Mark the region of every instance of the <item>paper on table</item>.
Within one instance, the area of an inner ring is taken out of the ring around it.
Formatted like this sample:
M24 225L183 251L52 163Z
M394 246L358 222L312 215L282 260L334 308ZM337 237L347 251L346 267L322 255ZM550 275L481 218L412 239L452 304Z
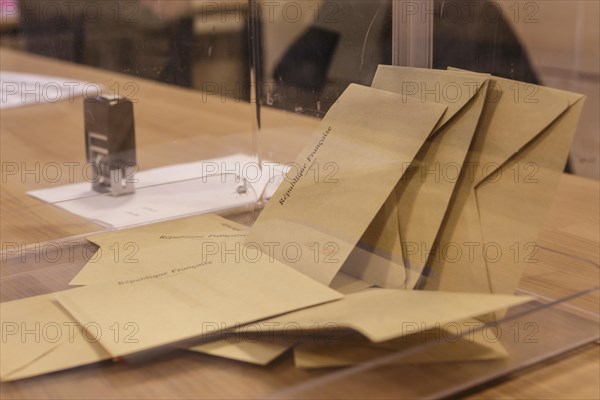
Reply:
M352 329L362 334L373 342L382 342L458 321L463 320L531 301L533 297L523 296L499 295L429 291L412 291L389 289L368 289L361 292L346 295L342 300L293 312L263 321L245 328L246 332L254 330L291 330L291 326L299 330L330 329L338 329L343 328Z
M256 243L268 254L324 284L330 283L401 177L403 164L411 161L445 111L446 107L412 100L404 101L401 95L351 84L329 111L296 161L296 167L290 169L286 179L262 212L251 231L246 243ZM333 176L323 171L334 171Z
M2 381L7 381L20 379L75 367L109 359L108 353L91 338L87 336L81 325L77 324L60 306L52 300L51 295L42 295L14 301L0 303L0 318L2 326L2 336L0 366L0 377ZM105 331L106 335L114 331Z
M374 344L363 339L340 341L325 343L304 342L294 347L294 354L295 366L299 368L318 368L347 366L367 362L376 358L398 354L398 357L391 363L414 364L444 362L471 361L478 361L505 358L509 355L498 339L492 334L484 330L472 331L482 326L481 322L473 320L457 322L390 341ZM403 355L399 353L417 347L422 346L420 350Z
M535 261L537 233L563 170L584 101L584 96L495 77L490 82L490 90L473 146L466 160L471 167L469 173L463 170L458 188L438 239L438 247L461 246L462 258L430 257L431 269L424 288L451 291L467 291L504 294L516 291L525 264ZM465 249L463 245L471 243L472 250Z
M234 174L210 175L211 171L243 171L245 166L255 163L250 155L236 154L231 156L147 170L136 173L136 192L131 195L117 197L99 194L91 190L91 182L85 182L27 192L32 196L55 205L77 215L105 224L117 227L122 227L202 212L206 213L253 205L264 191L268 199L284 176L284 166L271 163L260 177L253 177L251 181L247 181L247 193L239 193L238 188L244 184L242 177Z
M404 287L412 290L417 282L426 263L426 256L430 253L448 207L476 130L484 104L487 91L489 76L484 74L463 74L446 71L379 65L372 86L424 102L432 101L449 107L439 123L434 134L421 149L410 166L407 164L402 167L407 170L395 189L395 199L388 200L393 211L388 213L392 224L397 230L382 230L376 240L365 238L361 239L376 248L388 248L386 241L401 239L407 278ZM374 221L370 229L375 229L382 224L378 221Z
M230 263L222 265L209 263L197 269L158 279L137 280L121 285L101 284L73 289L55 294L55 298L82 325L93 322L104 330L116 323L134 323L137 328L137 343L116 342L107 337L99 337L99 342L113 357L126 355L201 336L279 314L342 298L341 294L316 282L281 263L266 260L253 263L248 262Z
M46 104L55 103L61 101L72 101L84 93L88 96L94 95L102 90L99 85L81 81L69 80L62 78L6 71L0 71L0 109L6 110L7 109L36 104Z

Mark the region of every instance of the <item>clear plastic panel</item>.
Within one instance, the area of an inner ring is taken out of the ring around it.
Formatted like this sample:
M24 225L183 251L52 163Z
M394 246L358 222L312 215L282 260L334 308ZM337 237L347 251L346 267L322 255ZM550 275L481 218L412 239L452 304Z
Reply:
M4 215L19 214L20 218L3 218L3 236L28 243L42 242L85 233L100 227L95 221L66 215L59 207L44 207L41 202L52 204L74 197L89 195L101 167L89 153L95 139L87 140L90 116L84 111L84 103L100 95L110 98L124 97L132 102L135 143L128 159L136 166L115 179L135 180L135 192L106 203L106 207L135 198L138 203L151 192L144 187L154 186L157 194L169 201L164 205L181 203L187 192L181 186L184 181L191 185L198 183L197 190L208 189L202 178L208 175L237 176L243 180L256 180L258 162L253 138L252 107L249 101L247 6L242 2L230 2L226 22L221 4L189 1L70 1L20 0L2 2L2 55L0 79L2 83L2 182ZM225 200L209 190L198 198L197 210L222 209L228 202L224 201L206 208L210 201ZM123 140L129 134L113 127L122 116L104 117L101 110L93 116ZM66 229L25 231L45 220L60 227L62 218L68 220ZM119 148L110 150L110 156L118 157L123 154ZM224 182L223 192L235 192L235 188ZM102 139L105 131L95 137Z
M502 320L473 330L463 329L454 329L451 334L435 337L427 343L366 361L360 365L332 371L312 380L272 393L265 397L271 399L287 399L328 398L343 399L362 398L372 395L376 398L444 398L451 396L459 396L468 390L515 372L524 370L545 360L576 349L598 339L600 335L598 315L573 306L573 301L586 299L597 298L598 290L594 289L554 302L541 302L515 308ZM443 352L442 347L455 342L461 337L474 337L481 334L485 342L502 344L509 357L500 360L468 361L457 363L438 362L424 365L414 361L427 352ZM373 389L373 382L378 382L377 389Z

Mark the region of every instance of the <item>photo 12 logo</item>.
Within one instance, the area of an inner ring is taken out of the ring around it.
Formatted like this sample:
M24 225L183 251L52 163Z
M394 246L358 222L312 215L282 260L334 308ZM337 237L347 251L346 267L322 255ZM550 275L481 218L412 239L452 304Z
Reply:
M78 23L93 24L103 22L112 22L122 24L134 24L140 22L140 4L144 4L144 0L140 3L136 0L46 0L34 1L2 0L0 4L0 16L2 22L18 19L24 24L30 25L51 24L71 24Z
M22 343L71 343L75 342L76 338L81 337L88 343L97 343L103 338L112 340L116 343L138 343L139 339L135 336L139 333L139 327L137 323L129 321L125 322L115 322L104 328L99 323L93 322L89 322L83 325L73 321L35 321L27 322L3 321L1 325L1 339L3 344L10 343L16 341Z
M137 95L140 86L135 82L114 82L105 87L99 83L78 81L69 81L52 78L45 80L25 74L0 73L0 102L7 107L14 106L18 104L37 104L56 103L62 101L73 102L80 97L93 100L100 96L119 97L125 97L133 103L138 102Z
M431 21L453 24L474 24L479 22L488 23L497 23L502 19L508 20L516 24L521 23L528 24L539 23L540 5L534 1L506 1L498 2L488 1L456 0L444 1L417 0L413 1L402 1L398 2L401 10L402 22L406 23L410 20L415 20L423 23Z

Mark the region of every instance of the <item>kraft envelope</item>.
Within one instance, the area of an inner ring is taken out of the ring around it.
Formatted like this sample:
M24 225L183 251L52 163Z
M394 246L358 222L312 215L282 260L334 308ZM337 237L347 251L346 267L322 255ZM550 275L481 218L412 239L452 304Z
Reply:
M447 210L474 136L483 108L488 86L488 76L483 74L464 74L446 71L380 65L373 80L372 87L400 94L405 98L438 103L448 107L434 133L421 149L410 165L403 165L406 172L394 190L395 197L389 199L387 206L394 209L389 214L388 224L392 224L395 230L381 229L375 241L367 237L362 240L376 249L386 249L392 252L386 242L400 240L407 279L400 286L410 290L415 287L427 260L424 256L432 250L437 235ZM375 230L384 225L374 220L370 228Z
M298 342L292 338L276 336L267 332L257 335L250 333L246 335L247 326L235 329L231 334L227 334L225 338L219 338L213 341L189 347L189 350L210 355L241 361L258 365L267 365L278 357L282 355ZM340 271L329 286L333 289L344 294L354 293L366 289L371 286L370 283L354 278Z
M373 342L382 342L457 321L461 321L470 318L531 301L533 297L523 296L479 294L473 293L459 293L432 291L412 291L392 289L367 289L367 290L347 295L341 300L289 313L245 327L245 331L301 330L352 329L360 333Z
M71 283L85 285L111 282L118 283L159 275L164 277L199 264L202 259L218 262L236 262L234 253L222 258L217 254L213 254L213 250L234 249L238 246L238 255L245 254L240 247L246 235L245 227L216 216L205 215L166 223L154 224L125 230L110 234L97 235L87 238L101 246L100 252L106 255L88 263ZM258 340L247 340L243 337L236 341L226 340L217 340L189 347L193 351L248 362L260 365L266 365L289 348L291 344L278 341L265 342ZM371 286L368 282L363 281L343 273L339 273L329 286L340 293L349 293L359 291ZM127 257L114 258L113 246L117 243L135 243L140 243L139 250ZM202 254L203 243L206 249L211 251L210 255ZM230 231L221 231L229 226ZM210 231L210 229L222 229L218 231Z
M258 365L266 365L293 347L296 341L286 337L270 335L262 335L246 334L246 327L242 327L234 329L233 333L224 335L227 337L189 347L189 350L214 356L232 359ZM332 281L329 287L343 294L354 293L370 288L371 284L362 280L353 277L342 272L339 272Z
M243 241L247 233L247 227L213 214L206 214L147 225L90 236L88 240L101 247L90 259L82 269L71 281L70 285L88 285L109 281L115 282L140 277L146 274L171 273L173 269L179 269L199 264L201 260L207 261L208 253L233 248ZM212 259L217 260L213 253Z
M214 214L204 214L195 216L181 218L155 223L146 224L132 228L116 230L94 235L87 237L88 240L99 245L103 245L117 243L125 243L135 238L136 241L152 241L161 239L170 239L189 238L193 239L196 235L207 232L233 230L236 231L242 231L247 230L247 227Z
M220 265L245 261L269 261L260 251L250 248L246 249L241 246L247 235L246 231L230 231L224 231L197 233L190 237L177 236L179 239L165 238L142 239L142 236L131 236L123 246L118 242L102 245L96 254L73 279L69 284L85 286L111 282L118 284L144 279L165 277L191 270L201 269L206 265Z
M110 359L109 354L97 343L93 337L88 337L80 325L75 322L61 307L52 300L51 295L42 295L24 299L0 303L0 317L3 335L1 346L0 380L5 381L16 380L84 365L104 360ZM106 330L104 334L109 335L114 332Z
M470 168L463 172L443 227L436 241L440 251L429 257L430 270L424 287L433 290L511 294L516 290L524 267L528 262L536 262L535 258L537 234L563 170L584 101L584 96L576 94L494 77L491 83L480 125L467 160Z
M402 175L402 165L413 159L445 111L445 106L412 100L403 101L401 95L357 85L350 85L322 120L308 144L289 171L285 180L262 212L249 234L246 243L259 245L264 252L324 284L330 283L390 194Z
M109 283L77 288L54 294L54 298L81 324L95 323L104 331L116 323L133 323L137 328L137 342L114 341L102 335L98 342L113 357L126 355L155 348L164 345L191 339L215 332L215 323L222 330L234 328L238 324L242 324L341 298L341 294L315 281L280 263L266 261L254 263L209 264L197 269L158 279L152 278L132 281L121 285Z
M506 358L508 354L497 338L492 334L483 330L474 331L475 328L480 328L483 324L473 320L469 320L450 324L397 339L377 344L371 343L365 340L343 341L336 341L328 343L301 343L294 348L294 356L295 366L301 368L318 368L347 366L366 362L382 357L398 354L397 358L391 363L413 364L466 361L479 361ZM407 350L411 352L404 354L399 353ZM416 346L418 350L414 351Z

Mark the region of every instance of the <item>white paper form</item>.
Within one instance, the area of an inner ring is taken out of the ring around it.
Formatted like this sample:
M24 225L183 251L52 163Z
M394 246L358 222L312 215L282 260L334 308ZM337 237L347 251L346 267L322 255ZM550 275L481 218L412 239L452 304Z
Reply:
M94 221L100 224L121 227L150 222L195 213L209 213L253 205L264 191L265 198L269 198L284 178L285 165L264 162L262 174L258 174L257 164L253 157L243 154L235 154L230 156L141 171L134 176L136 189L134 194L117 197L99 194L91 189L91 182L85 182L32 191L27 194L72 213ZM222 171L241 171L240 175L233 172L223 174ZM254 165L251 170L247 167Z

